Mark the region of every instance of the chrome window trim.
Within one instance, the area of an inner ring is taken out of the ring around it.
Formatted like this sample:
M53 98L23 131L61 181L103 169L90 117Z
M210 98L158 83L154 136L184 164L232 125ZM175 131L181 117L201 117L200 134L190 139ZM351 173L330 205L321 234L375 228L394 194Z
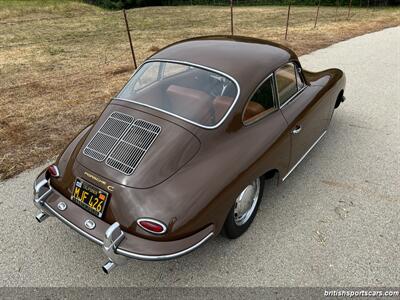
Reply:
M273 96L274 110L269 111L271 112L266 113L263 115L264 112L259 114L261 116L260 118L256 118L253 120L248 121L244 120L244 115L248 105L254 95L261 86L274 75L274 73L270 73L266 78L261 81L254 90L249 98L246 102L245 108L242 112L242 123L244 126L248 126L253 124L263 119L272 113L278 110L279 110L279 102L277 98L276 92L275 81L273 77L272 79L272 92ZM269 110L265 110L265 113L267 111Z
M305 90L306 86L303 87L303 88L299 90L299 91L286 101L283 105L279 107L281 109L287 105L288 103L293 102L291 101L295 99L293 98L295 98Z
M287 105L289 103L296 97L301 93L302 93L307 86L303 79L304 86L293 95L282 105L280 103L278 87L276 83L276 73L279 69L288 64L290 64L293 66L295 74L296 82L296 88L298 88L297 81L297 76L296 63L292 61L291 61L284 64L278 68L273 72L274 78L274 82L276 95L278 99L279 109L281 109Z
M299 78L303 85L303 89L306 85L306 84L302 74L302 70L300 66L297 65L297 63L293 63L295 67L296 79L296 83L298 86L297 78Z
M118 94L124 89L127 84L131 79L146 63L155 62L167 62L187 65L210 71L221 75L228 78L235 84L237 89L237 93L235 98L230 107L225 114L218 123L212 126L207 126L188 119L167 111L150 105L133 100L122 98L116 96L111 99L130 102L162 112L175 117L179 119L205 129L215 129L219 127L225 120L229 115L233 109L237 102L240 96L241 91L238 83L235 78L221 71L212 68L197 64L185 61L165 59L149 59L144 62L132 75L124 86Z

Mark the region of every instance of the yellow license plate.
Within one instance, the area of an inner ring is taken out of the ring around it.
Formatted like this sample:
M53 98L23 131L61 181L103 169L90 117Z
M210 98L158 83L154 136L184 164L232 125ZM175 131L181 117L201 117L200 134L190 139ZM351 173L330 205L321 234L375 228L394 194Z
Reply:
M108 193L86 182L81 179L77 178L74 186L73 193L71 197L71 200L86 210L100 218L102 217L104 212L109 195Z

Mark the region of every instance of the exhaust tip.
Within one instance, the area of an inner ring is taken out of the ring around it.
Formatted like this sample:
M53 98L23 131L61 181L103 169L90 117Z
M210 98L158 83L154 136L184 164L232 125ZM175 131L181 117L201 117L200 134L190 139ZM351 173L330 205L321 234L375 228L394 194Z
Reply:
M40 223L47 219L49 216L49 215L43 212L39 212L36 216L36 220Z
M111 260L109 261L105 264L102 267L102 269L105 274L109 274L117 265L113 262Z

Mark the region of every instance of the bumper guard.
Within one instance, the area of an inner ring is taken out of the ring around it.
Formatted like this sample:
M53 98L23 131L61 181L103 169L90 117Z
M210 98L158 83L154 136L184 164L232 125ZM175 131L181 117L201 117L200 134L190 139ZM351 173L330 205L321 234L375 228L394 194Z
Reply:
M54 216L73 229L90 240L101 246L108 260L102 267L102 270L107 274L117 266L126 264L129 257L144 260L162 260L175 258L190 252L198 247L213 236L213 232L211 232L194 245L176 253L157 256L151 256L129 252L123 249L119 248L119 246L126 237L125 233L120 229L120 224L116 222L109 226L105 232L104 240L100 240L95 237L88 234L80 229L62 216L46 202L47 199L53 192L52 188L48 180L44 179L34 185L34 197L33 202L39 211L36 216L37 221L41 223L49 217Z

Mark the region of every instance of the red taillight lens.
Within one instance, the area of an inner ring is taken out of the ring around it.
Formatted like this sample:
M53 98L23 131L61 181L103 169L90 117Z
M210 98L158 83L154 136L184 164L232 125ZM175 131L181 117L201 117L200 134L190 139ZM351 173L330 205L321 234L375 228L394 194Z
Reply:
M152 233L157 234L162 234L166 232L166 226L162 223L159 221L154 220L150 219L139 219L137 222L138 225L145 230Z
M60 176L60 174L57 166L53 165L50 165L47 170L49 175L56 178Z

